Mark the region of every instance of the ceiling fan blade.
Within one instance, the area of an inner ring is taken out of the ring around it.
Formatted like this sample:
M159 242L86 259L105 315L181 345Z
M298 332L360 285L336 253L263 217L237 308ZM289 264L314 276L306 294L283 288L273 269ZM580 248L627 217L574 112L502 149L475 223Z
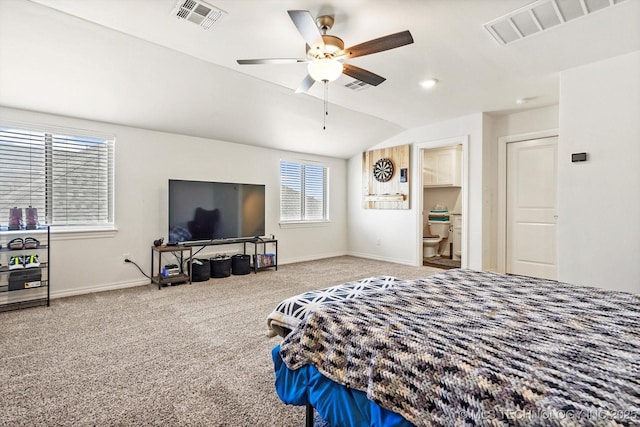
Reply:
M387 79L376 74L361 68L354 66L350 64L343 64L343 74L351 77L373 86L377 86Z
M296 90L295 93L303 93L309 90L315 82L315 80L309 75L307 75L300 85Z
M322 39L322 35L314 19L308 10L289 10L288 13L294 24L305 41L309 46L318 47L324 52L324 42Z
M237 60L237 63L242 65L255 64L278 64L301 63L305 63L310 61L306 58L266 58L264 59L241 59Z
M401 32L374 39L345 49L339 55L348 58L353 58L392 49L413 43L414 41L410 31L406 30L406 31Z

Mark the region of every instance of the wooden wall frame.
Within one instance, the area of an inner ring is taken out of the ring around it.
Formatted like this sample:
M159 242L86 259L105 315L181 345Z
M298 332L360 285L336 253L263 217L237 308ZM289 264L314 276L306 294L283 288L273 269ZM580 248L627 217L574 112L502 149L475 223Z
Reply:
M363 205L365 209L410 209L410 157L411 145L407 145L398 146L363 152ZM392 172L390 167L392 164Z

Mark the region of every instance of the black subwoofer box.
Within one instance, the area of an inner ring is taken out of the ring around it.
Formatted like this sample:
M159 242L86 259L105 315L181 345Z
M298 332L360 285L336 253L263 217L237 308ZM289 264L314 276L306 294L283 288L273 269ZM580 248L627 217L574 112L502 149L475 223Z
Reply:
M8 278L10 291L15 290L24 289L28 287L27 283L38 282L42 280L42 272L40 268L30 268L28 269L23 269L11 271ZM37 287L32 285L31 287Z
M244 275L250 273L250 255L245 255L237 254L231 257L232 263L231 272L235 275Z
M213 278L221 278L228 277L231 275L232 261L230 257L224 256L219 256L210 259L211 268L210 271L210 276Z

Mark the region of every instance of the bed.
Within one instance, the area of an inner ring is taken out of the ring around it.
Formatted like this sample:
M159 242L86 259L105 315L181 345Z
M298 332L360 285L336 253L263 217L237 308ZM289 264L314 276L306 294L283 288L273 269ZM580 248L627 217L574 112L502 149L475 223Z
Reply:
M332 298L307 305L309 295L299 295L300 305L312 307L296 311L300 316L269 314L268 324L283 323L280 333L286 337L273 351L277 393L284 403L313 407L330 426L355 426L556 425L561 426L640 425L640 295L566 284L554 281L462 269L456 269L418 280L369 278L369 284L386 280L386 286L367 286L367 290L347 298ZM316 292L337 295L341 288L337 286ZM343 294L358 286L356 282L344 285ZM285 307L295 307L295 297L286 301Z
M357 298L365 294L378 292L398 286L405 282L400 279L392 276L376 276L318 290L309 291L286 299L279 303L267 317L268 336L272 337L278 335L284 338L310 313L314 311L319 307L324 305Z

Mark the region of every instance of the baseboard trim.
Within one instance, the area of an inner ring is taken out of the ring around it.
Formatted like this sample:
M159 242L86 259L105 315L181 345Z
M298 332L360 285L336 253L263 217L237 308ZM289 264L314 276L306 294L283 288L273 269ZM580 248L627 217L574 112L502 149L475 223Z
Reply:
M348 253L344 251L339 252L331 253L309 256L305 257L301 257L282 259L278 259L278 265L291 264L301 262L311 261L323 259L336 257L348 255Z
M347 255L363 258L394 263L399 264L411 266L417 266L414 262L407 261L406 259L399 259L387 257L383 257L364 253L352 252L348 252Z
M52 299L81 295L127 288L150 284L150 279L140 279L135 281L119 282L109 284L65 290L59 291L52 291L50 297Z

